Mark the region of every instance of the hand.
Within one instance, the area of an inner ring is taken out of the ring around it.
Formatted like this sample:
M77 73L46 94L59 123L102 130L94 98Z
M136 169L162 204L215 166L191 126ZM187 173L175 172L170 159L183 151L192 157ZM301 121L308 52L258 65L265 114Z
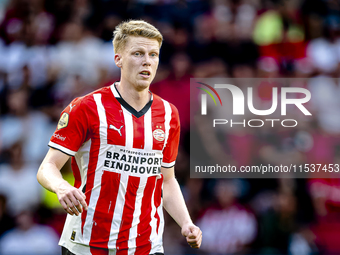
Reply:
M196 249L200 248L202 240L202 232L199 227L191 223L190 224L186 224L182 226L181 232L183 236L185 236L188 243L191 247Z
M58 197L60 203L64 209L68 214L72 215L76 214L78 217L79 213L83 213L83 207L86 211L88 208L85 199L86 197L84 193L78 189L72 186L67 182L65 181L59 185L57 190L56 193Z

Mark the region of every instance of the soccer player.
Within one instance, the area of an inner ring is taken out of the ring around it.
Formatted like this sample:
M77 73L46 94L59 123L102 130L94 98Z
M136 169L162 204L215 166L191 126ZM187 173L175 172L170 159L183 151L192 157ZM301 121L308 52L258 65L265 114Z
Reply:
M121 77L120 81L79 98L74 99L63 111L56 130L49 143L50 148L39 169L37 176L39 183L47 189L56 193L62 206L68 214L62 235L59 243L62 247L63 254L90 255L133 254L138 255L163 254L162 239L164 224L162 207L164 207L179 225L189 245L195 249L201 246L202 234L199 228L192 223L177 181L174 174L174 167L178 149L180 127L177 109L171 104L150 92L149 87L156 73L159 61L159 53L163 37L153 25L143 21L133 20L128 22L123 22L116 27L113 43L115 52L114 61L121 70ZM75 178L74 187L68 184L62 177L59 171L72 155L72 168Z

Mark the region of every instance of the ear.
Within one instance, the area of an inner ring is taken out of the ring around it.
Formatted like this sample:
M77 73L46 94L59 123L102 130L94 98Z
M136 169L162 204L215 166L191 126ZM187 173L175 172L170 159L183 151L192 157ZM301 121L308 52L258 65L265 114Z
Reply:
M117 53L118 54L115 54L114 58L115 64L118 66L116 67L122 68L122 58L121 54Z

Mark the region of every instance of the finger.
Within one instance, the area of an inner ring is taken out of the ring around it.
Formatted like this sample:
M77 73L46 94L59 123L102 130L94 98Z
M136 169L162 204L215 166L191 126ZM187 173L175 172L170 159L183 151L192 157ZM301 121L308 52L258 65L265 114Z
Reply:
M196 249L200 248L202 239L200 237L196 242L188 244L193 248L197 248Z
M88 208L86 201L85 202L86 197L80 190L78 194L77 192L75 195L77 199L86 211Z
M78 210L76 208L69 198L67 197L66 196L64 200L71 211L78 216L79 214Z
M188 235L187 238L190 239L195 239L197 236L194 234L192 233Z
M190 234L189 230L186 230L182 232L182 234L185 238L186 237Z
M196 243L194 244L190 244L190 247L193 248L198 249L199 247L200 246Z
M86 200L85 202L86 197L83 192L80 191L80 190L76 190L78 191L74 194L77 199L84 208L87 209L87 205Z
M84 199L86 199L86 195L82 192L80 192L80 193Z
M191 232L187 237L187 238L192 239L196 239L199 235L201 233L197 232L199 233L194 232L196 233Z
M199 231L197 239L200 240L202 240L202 231Z
M198 243L198 248L200 248L202 241L202 235L201 235L199 240Z
M191 248L198 249L200 247L198 245L195 245L191 246Z
M199 235L199 232L201 232L200 228L199 228L195 226L196 227L192 227L191 230L190 228L192 235L197 236Z
M190 245L195 244L200 240L196 239L189 239L191 240L187 240L187 243Z
M69 215L74 215L74 213L70 208L66 208L68 209L65 209L67 213L71 214Z
M74 215L72 211L68 208L67 204L62 200L61 199L60 203L65 211L71 215Z
M70 194L69 197L70 200L76 208L78 212L82 213L82 208L79 202L78 201L75 196L72 195L74 194Z
M192 245L199 244L199 246L202 240L202 233L203 232L199 231L198 236L194 239L189 238L191 237L187 237L187 241L189 245Z

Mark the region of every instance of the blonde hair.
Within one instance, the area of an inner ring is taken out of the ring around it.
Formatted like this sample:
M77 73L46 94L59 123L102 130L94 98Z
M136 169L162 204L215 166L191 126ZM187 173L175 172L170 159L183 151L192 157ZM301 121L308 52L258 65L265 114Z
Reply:
M113 31L114 36L113 43L115 53L120 52L123 50L127 42L128 37L131 36L139 36L157 40L159 44L160 48L162 43L163 37L157 28L147 22L146 22L142 20L131 20L129 21L125 21L116 26L114 33Z

